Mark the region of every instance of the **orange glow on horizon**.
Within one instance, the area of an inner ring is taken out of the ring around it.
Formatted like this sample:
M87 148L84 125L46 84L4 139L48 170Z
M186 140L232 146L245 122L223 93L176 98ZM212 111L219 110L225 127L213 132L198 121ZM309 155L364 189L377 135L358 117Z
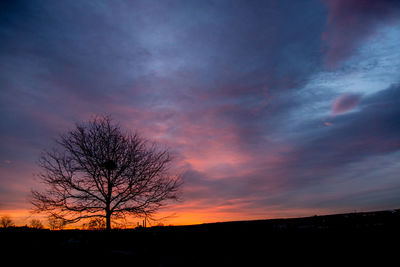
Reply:
M349 210L338 210L334 212L328 210L312 209L275 210L256 210L245 212L233 212L223 211L227 207L222 206L220 207L216 207L200 209L187 207L181 212L172 213L171 211L166 210L158 213L154 216L155 220L147 223L148 227L160 225L167 226L171 225L176 226L193 225L207 223L211 223L236 221L263 220L281 218L290 218L303 217L317 215L324 215L336 213L342 213L349 212ZM28 225L32 219L39 219L45 228L49 228L46 214L32 214L30 210L20 210L0 210L0 217L7 215L11 218L15 226L23 226ZM142 225L143 219L145 218L131 217L126 220L126 228L135 228L137 224ZM75 224L68 225L63 229L82 229L83 221L82 221Z

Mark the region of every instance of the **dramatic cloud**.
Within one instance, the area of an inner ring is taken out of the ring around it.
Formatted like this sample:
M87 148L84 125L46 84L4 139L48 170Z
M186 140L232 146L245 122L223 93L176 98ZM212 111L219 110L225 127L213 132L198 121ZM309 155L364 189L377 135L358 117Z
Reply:
M342 60L356 52L357 47L364 39L372 37L379 27L387 23L397 23L400 6L400 2L395 0L382 0L378 1L372 0L322 0L328 7L327 29L322 33L322 38L327 47L326 64L330 67L334 67Z
M399 105L400 35L400 10L398 1L218 1L172 1L121 1L111 4L107 1L86 2L48 1L37 3L30 1L12 1L0 3L0 104L1 110L0 143L0 209L22 214L31 207L27 201L31 187L39 187L33 176L38 170L35 163L42 150L52 147L54 138L74 126L75 122L89 119L93 114L111 114L122 126L170 148L176 159L176 169L184 179L183 202L164 210L160 217L176 214L165 223L188 223L306 215L354 210L397 208L400 184L396 179L400 167L397 161L400 151Z

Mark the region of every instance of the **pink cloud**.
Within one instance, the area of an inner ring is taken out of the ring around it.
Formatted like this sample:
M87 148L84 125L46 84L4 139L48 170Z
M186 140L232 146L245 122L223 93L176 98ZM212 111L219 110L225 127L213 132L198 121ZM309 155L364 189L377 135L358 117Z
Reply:
M357 107L361 98L361 96L360 95L350 94L343 94L337 98L333 103L331 109L332 107L332 115L335 115L345 113L352 110Z

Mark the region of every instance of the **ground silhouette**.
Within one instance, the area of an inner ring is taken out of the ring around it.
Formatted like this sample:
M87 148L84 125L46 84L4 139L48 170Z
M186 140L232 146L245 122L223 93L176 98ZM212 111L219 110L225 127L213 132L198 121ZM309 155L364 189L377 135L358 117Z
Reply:
M72 230L55 231L25 228L7 228L0 231L2 243L8 245L2 250L6 256L16 252L29 258L35 258L38 254L44 259L50 255L67 260L85 259L89 261L110 259L115 263L131 262L133 266L270 266L273 261L281 264L305 264L312 265L349 264L376 263L381 265L396 260L400 233L400 210L356 213L300 218L217 223L186 226L170 226L107 231Z

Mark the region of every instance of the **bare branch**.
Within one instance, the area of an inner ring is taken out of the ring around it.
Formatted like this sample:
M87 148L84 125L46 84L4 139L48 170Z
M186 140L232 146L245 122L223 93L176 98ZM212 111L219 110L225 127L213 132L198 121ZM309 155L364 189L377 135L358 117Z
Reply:
M113 123L109 116L96 117L87 123L76 125L75 129L57 139L58 148L51 151L44 152L38 163L42 170L39 176L46 188L44 192L32 191L32 203L36 212L45 212L56 218L69 222L73 222L89 218L106 218L107 228L109 230L111 217L119 217L131 214L139 216L151 214L155 212L169 200L176 200L181 183L180 177L169 174L171 158L167 149L159 149L155 144L151 145L137 134L124 134L119 125Z

